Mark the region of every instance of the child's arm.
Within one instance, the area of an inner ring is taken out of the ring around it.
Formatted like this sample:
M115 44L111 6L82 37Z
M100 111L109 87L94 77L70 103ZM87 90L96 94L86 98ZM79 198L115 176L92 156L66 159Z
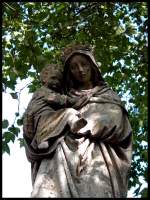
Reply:
M48 106L55 106L59 108L59 107L61 108L65 107L66 103L66 96L61 94L61 93L58 92L46 87L42 87L40 91L41 92L40 97L48 104L50 105Z
M51 105L55 105L63 108L64 107L66 106L66 96L64 95L62 95L58 93L52 93L48 95L47 95L45 99L46 102Z

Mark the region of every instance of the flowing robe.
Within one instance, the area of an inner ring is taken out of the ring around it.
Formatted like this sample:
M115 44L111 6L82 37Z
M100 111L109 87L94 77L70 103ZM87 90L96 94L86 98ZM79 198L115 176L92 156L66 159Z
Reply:
M67 127L65 127L66 120L65 116L61 118L58 114L60 121L58 122L63 128L59 129L52 123L48 126L46 140L49 139L50 143L50 146L47 150L41 151L34 150L31 145L33 143L24 135L26 142L26 151L28 159L31 163L32 171L33 189L31 197L83 197L114 198L127 197L128 181L132 155L132 133L130 124L128 119L128 115L119 98L109 87L105 86L106 87L98 87L90 90L88 100L79 105L78 104L78 109L87 120L91 128L92 132L91 136L80 137L71 133ZM53 127L53 133L52 136L48 129ZM53 113L47 120L53 121ZM66 111L61 110L61 114ZM59 114L60 111L55 111Z

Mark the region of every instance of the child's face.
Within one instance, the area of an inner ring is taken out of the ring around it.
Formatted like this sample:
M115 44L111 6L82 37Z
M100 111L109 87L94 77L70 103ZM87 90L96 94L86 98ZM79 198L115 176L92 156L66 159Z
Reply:
M62 72L56 69L54 69L52 70L47 72L45 75L47 86L50 88L56 89L62 87Z

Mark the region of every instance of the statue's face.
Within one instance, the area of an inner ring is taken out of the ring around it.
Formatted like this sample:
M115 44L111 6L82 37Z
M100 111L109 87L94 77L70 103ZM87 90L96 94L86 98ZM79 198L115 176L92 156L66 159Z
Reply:
M79 83L86 84L89 82L90 82L91 78L91 64L89 60L83 55L75 55L71 58L70 63L70 71L75 80L79 82Z

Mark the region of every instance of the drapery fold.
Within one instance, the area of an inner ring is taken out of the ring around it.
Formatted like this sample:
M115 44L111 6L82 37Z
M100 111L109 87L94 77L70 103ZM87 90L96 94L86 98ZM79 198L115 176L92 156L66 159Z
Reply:
M34 174L33 183L33 189L31 197L97 197L101 198L110 197L126 197L128 184L128 174L131 166L132 146L132 130L128 119L128 115L126 110L121 102L120 98L107 86L98 86L87 91L80 91L87 94L89 100L79 102L75 107L80 111L81 115L87 119L88 123L92 130L91 136L80 137L70 132L66 122L67 118L64 113L63 109L60 111L55 111L54 114L47 117L41 117L38 123L43 124L44 128L40 125L40 129L36 132L37 142L49 140L50 147L45 150L38 150L35 142L33 146L33 141L24 134L26 145L26 153L29 160L32 164L32 166L36 165L37 167L32 167L32 174ZM38 137L38 133L41 133L42 130L45 134L43 138ZM69 96L76 95L76 91L71 91ZM49 124L46 127L45 124Z

